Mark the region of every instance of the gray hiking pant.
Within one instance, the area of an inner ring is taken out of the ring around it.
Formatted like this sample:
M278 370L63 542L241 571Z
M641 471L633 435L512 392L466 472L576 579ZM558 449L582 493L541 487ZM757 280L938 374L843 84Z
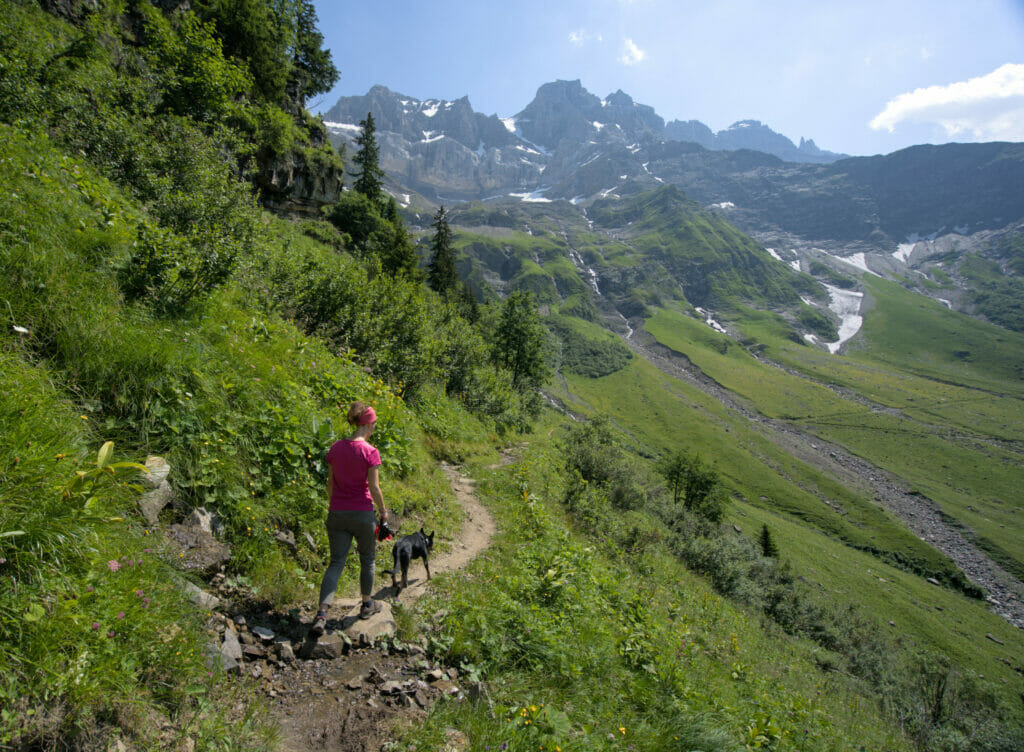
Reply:
M332 601L352 543L352 538L356 540L360 563L360 586L363 597L369 597L372 593L374 583L375 537L376 517L374 511L345 511L329 511L326 522L330 551L330 562L321 583L319 602L321 608L326 608Z

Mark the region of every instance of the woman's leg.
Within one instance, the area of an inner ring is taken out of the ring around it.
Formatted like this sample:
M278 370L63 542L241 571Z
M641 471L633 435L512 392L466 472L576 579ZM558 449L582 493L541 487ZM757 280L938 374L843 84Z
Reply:
M322 580L319 599L319 609L325 612L333 600L339 578L343 570L353 537L346 516L353 513L347 512L330 511L328 515L326 525L330 550L330 562Z
M356 539L360 562L360 586L363 602L370 600L373 591L375 570L376 532L376 515L372 510L363 512L353 512L352 526L351 530Z

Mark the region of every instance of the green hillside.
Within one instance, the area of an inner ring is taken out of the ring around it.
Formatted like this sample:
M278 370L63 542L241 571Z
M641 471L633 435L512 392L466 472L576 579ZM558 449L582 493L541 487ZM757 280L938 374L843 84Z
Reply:
M263 750L283 745L257 684L228 673L211 653L211 620L193 593L228 581L222 613L251 602L291 618L312 601L326 562L324 450L340 435L350 400L374 404L387 505L409 528L425 526L455 548L462 519L440 461L461 464L499 525L494 545L462 572L440 575L417 608L397 608L401 642L423 644L431 660L481 682L475 699L439 703L414 723L390 731L389 749L443 749L448 728L460 729L472 750L1012 750L1024 741L1020 693L1024 637L973 597L956 567L873 503L699 388L661 372L602 325L615 315L593 291L586 267L599 265L618 314L648 317L645 329L760 412L835 441L914 482L979 534L979 543L1010 566L1022 560L1012 534L1020 415L1016 339L954 318L934 319L899 287L870 283L878 320L868 319L856 356L836 359L794 344L787 318L744 306L777 307L790 317L817 283L789 271L742 234L667 190L599 209L594 230L568 204L521 209L469 206L452 213L455 237L425 230L417 249L395 202L382 191L366 151L359 182L320 207L267 181L279 159L320 176L339 175L341 161L302 104L337 77L309 2L194 3L168 11L148 2L52 4L58 16L27 0L1 0L0 5L0 662L0 749ZM832 380L911 417L929 463L911 463L886 442L862 439L890 418L858 403L838 420ZM705 268L708 293L785 372L688 316ZM226 554L209 565L169 532L201 508L214 515L215 540ZM155 455L169 462L170 501L152 513L140 507L145 461ZM906 349L891 348L885 315L914 319L921 336ZM430 271L442 253L453 253L462 277L444 287ZM955 484L929 474L943 463L970 469ZM574 414L546 407L545 396L560 399ZM390 549L379 547L378 568L390 565ZM761 546L761 525L778 549ZM357 584L350 566L341 587Z

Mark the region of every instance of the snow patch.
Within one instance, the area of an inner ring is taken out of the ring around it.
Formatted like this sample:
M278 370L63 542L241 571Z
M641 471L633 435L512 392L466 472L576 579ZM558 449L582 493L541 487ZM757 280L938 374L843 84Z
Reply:
M592 124L595 129L600 132L605 126L606 125L597 121L593 121Z
M700 307L696 307L695 310L703 317L706 324L715 330L723 334L728 334L725 328L713 318L713 313L706 310Z
M625 175L620 175L619 178L621 180L626 180L628 177L628 175L624 174Z
M434 101L429 101L424 103L425 109L421 111L424 116L430 118L436 115L440 108L440 102Z
M519 199L524 202L551 202L551 199L544 197L543 194L550 189L550 186L546 187L540 188L532 192L524 193L510 193L509 196Z
M945 299L939 298L937 298L937 300L945 305L949 310L953 310L953 307L951 301Z
M781 262L784 261L775 250L776 249L766 247L765 249L772 257Z
M869 268L866 261L866 256L864 252L860 252L852 255L844 257L838 256L835 257L846 263L876 276L881 276Z
M577 205L581 203L586 200L586 197L581 195L582 196L576 196L570 199L570 204Z
M509 132L514 134L517 130L517 126L515 118L508 117L510 118L501 118L500 120L504 126Z
M805 297L801 296L800 298L802 302L809 306L813 306L815 304L811 300Z
M599 158L600 158L601 154L597 153L578 166L580 168L585 167Z
M916 242L909 242L907 243L899 244L897 250L891 255L896 259L901 261L906 264L909 260L915 246L916 246Z
M790 261L789 264L795 271L800 272L801 270L800 259L795 259L797 260Z
M824 284L830 296L830 303L829 308L840 318L839 337L837 341L832 343L827 343L828 350L834 354L839 350L841 346L858 332L863 323L863 318L860 314L860 308L864 295L863 293L843 289L826 284Z
M606 198L610 195L614 195L613 192L620 186L614 186L614 187L600 191L599 194L602 198Z
M727 209L735 208L735 204L731 201L723 202L712 204L712 208Z
M447 137L443 133L436 136L428 137L423 139L418 143L432 143L441 140Z
M330 130L354 132L358 133L361 132L361 128L357 125L338 122L325 121L324 125Z

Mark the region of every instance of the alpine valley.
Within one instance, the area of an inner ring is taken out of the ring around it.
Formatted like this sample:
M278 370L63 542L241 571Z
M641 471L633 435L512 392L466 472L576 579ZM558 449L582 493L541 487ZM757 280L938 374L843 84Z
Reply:
M601 100L573 80L541 85L533 101L511 119L477 114L466 99L421 101L376 85L365 96L343 97L323 115L332 142L350 153L368 112L376 124L382 166L411 226L425 240L430 217L440 204L447 208L460 254L459 270L479 300L495 300L518 288L534 293L559 354L549 400L575 417L605 413L650 457L681 446L709 457L727 476L747 525L792 525L796 560L829 592L840 586L821 570L820 553L795 543L810 530L872 554L875 560L987 599L991 609L1024 628L1024 550L1020 543L1024 442L1024 143L921 145L883 156L849 157L820 150L808 139L798 145L755 120L741 121L717 135L698 121L668 123L620 90ZM868 565L864 590L884 599L885 579Z
M468 101L420 100L377 86L316 116L305 107L339 80L312 0L0 0L0 593L0 750L387 752L425 750L535 752L1020 752L1024 742L1024 143L921 145L888 155L850 158L746 119L717 134L697 120L669 122L621 91L599 98L574 81L546 83L514 118L477 114ZM397 540L375 547L374 613L360 619L369 549L349 553L335 596L325 575L345 537L324 525L334 473L326 460L355 401L372 404L381 491ZM432 542L401 579L386 578L417 529ZM411 12L384 10L369 9L387 23L410 23Z

